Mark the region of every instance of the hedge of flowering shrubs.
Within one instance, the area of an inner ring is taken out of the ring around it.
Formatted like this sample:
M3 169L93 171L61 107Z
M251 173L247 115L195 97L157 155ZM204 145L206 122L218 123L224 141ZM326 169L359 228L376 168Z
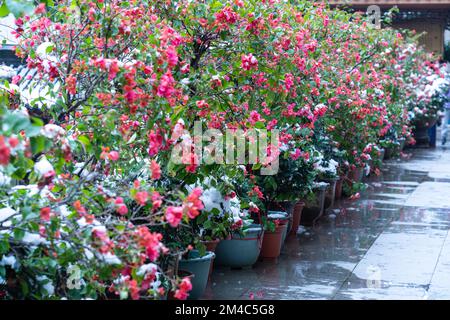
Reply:
M411 37L388 28L381 30L374 29L359 16L306 1L246 0L222 1L134 1L59 1L50 7L40 4L31 16L18 17L16 22L17 54L26 60L27 67L37 71L34 79L15 77L2 90L0 121L0 280L7 282L7 298L163 298L169 294L180 299L186 298L191 288L189 278L179 278L173 267L179 257L193 248L202 249L202 240L223 239L236 230L244 231L252 216L264 214L268 200L285 200L307 194L321 175L335 176L357 166L365 166L382 140L405 137L412 141L409 113L426 108L416 90L431 75L442 76L437 67ZM279 143L267 145L267 157L280 159L280 169L276 175L260 175L268 159L251 165L206 163L194 151L189 135L196 120L205 129L241 131L251 145L249 130L279 129ZM171 156L175 145L193 148L182 164L174 162ZM81 286L70 286L75 266L81 281ZM30 95L34 84L39 84L39 95ZM33 85L20 89L25 81Z

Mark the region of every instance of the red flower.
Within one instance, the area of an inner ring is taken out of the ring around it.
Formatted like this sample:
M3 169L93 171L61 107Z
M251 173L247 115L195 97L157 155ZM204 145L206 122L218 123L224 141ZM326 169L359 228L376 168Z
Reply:
M159 256L159 251L160 253L162 235L159 233L154 233L150 232L146 226L140 226L137 230L136 234L138 238L138 243L140 246L145 248L146 255L151 261L155 261Z
M76 94L77 90L76 88L77 80L74 76L71 75L66 78L66 87L69 94L74 95Z
M8 165L10 158L10 149L5 145L3 136L0 136L0 164L5 166Z
M16 137L10 137L8 140L9 144L11 148L15 148L19 143L19 139Z
M182 218L183 214L183 207L179 207L169 206L166 210L165 217L168 223L174 228L178 226Z
M81 215L84 214L86 214L86 210L81 204L80 200L76 200L73 204L73 206L77 212L78 213Z
M49 207L43 207L45 208L41 208L40 212L40 216L41 220L45 221L49 221L50 220L50 216L51 210Z
M200 213L199 211L203 209L204 207L203 203L199 198L202 194L202 189L200 188L195 188L191 193L186 199L183 205L187 210L187 214L190 219L193 219L199 215Z
M136 280L133 280L129 281L129 288L132 300L139 300L140 296L139 293L140 289L139 288Z
M179 286L174 295L175 298L181 300L186 300L189 295L188 292L192 290L192 285L189 277L184 277L186 278L183 278Z

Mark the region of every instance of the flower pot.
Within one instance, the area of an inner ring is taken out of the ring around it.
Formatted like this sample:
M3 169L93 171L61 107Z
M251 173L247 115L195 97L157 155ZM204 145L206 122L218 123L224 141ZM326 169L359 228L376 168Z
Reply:
M379 160L382 162L385 157L385 152L387 151L383 148L381 148L380 151L379 156Z
M280 211L268 211L268 219L271 220L278 220L279 225L280 224L284 224L287 226L283 232L282 237L282 245L283 245L288 233L290 217L289 217L288 213Z
M326 190L325 196L324 209L325 211L334 206L335 198L335 193L337 181L340 179L338 178L334 178L336 179L330 179L324 182L330 183Z
M348 178L353 182L354 182L358 183L362 181L364 174L364 168L362 167L355 167L355 168L349 171Z
M416 141L416 145L429 145L430 141L430 136L429 138L428 130L436 124L437 120L437 118L435 119L430 119L427 121L423 120L421 121L417 121L413 122L414 127L413 132L414 137Z
M305 205L305 203L300 201L295 204L292 217L292 226L291 230L289 234L291 236L296 236L300 223L301 219L302 211Z
M346 176L341 176L337 182L336 181L335 196L335 200L338 200L342 198L342 193L344 180L346 179Z
M205 246L207 251L215 252L215 250L220 241L220 239L214 239L216 240L201 241Z
M291 232L292 226L292 219L295 202L291 201L276 201L278 202L273 202L268 205L268 210L272 211L283 212L287 213L288 217L288 224L287 233Z
M207 283L211 264L215 256L216 255L212 252L207 251L205 256L200 257L199 252L195 250L190 251L187 259L181 259L179 262L179 266L180 270L184 270L193 273L192 284L192 290L189 295L189 299L199 299L203 294L206 288Z
M246 231L245 236L241 237L238 233L231 235L230 239L220 241L216 249L216 255L215 264L217 265L226 266L234 268L238 268L252 266L257 260L261 249L264 231L261 225L254 224Z
M347 178L345 181L346 186L350 189L352 189L354 183L359 183L363 180L364 174L364 168L362 167L355 167L355 169L350 170L348 173ZM343 192L345 196L349 196L351 195L347 190Z
M260 256L263 258L275 258L279 257L281 250L283 233L284 233L288 225L284 224L279 224L276 228L274 232L265 231Z
M201 241L205 246L207 251L214 252L215 252L216 248L220 241L220 239L214 239L216 240ZM209 278L211 275L213 270L214 260L213 260L211 264L211 266L209 272Z
M316 187L312 195L309 199L305 200L305 205L303 209L302 214L301 224L303 225L310 226L314 225L317 220L323 215L324 210L325 198L325 194L328 186L327 182Z

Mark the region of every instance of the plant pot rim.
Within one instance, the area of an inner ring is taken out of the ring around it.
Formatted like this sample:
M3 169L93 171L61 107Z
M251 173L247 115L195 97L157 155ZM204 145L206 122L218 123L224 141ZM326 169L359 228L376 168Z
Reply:
M197 263L202 262L213 259L215 257L215 253L207 250L205 255L201 257L189 258L185 259L181 259L180 262L186 262ZM199 251L197 250L193 250L190 252L194 252L198 253Z
M279 224L278 226L277 224L275 231L271 231L265 230L265 235L266 233L269 234L273 234L282 233L284 228L287 228L287 224Z
M315 185L311 188L316 191L318 190L322 191L327 189L329 187L329 183L323 182L321 182L322 184Z
M215 238L217 239L209 240L200 240L200 242L204 244L209 243L217 243L221 241L221 239L219 238Z

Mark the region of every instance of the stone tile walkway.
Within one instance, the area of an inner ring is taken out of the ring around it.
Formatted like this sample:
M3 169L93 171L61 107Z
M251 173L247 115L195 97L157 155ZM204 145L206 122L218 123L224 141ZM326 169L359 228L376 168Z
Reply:
M408 150L412 155L409 160L393 160L385 163L382 176L369 179L369 187L358 201L342 201L338 203L332 213L321 220L315 228L301 228L297 237L287 241L277 262L259 262L251 269L235 270L215 268L204 298L209 299L450 299L450 150L440 147L436 149L422 149Z

